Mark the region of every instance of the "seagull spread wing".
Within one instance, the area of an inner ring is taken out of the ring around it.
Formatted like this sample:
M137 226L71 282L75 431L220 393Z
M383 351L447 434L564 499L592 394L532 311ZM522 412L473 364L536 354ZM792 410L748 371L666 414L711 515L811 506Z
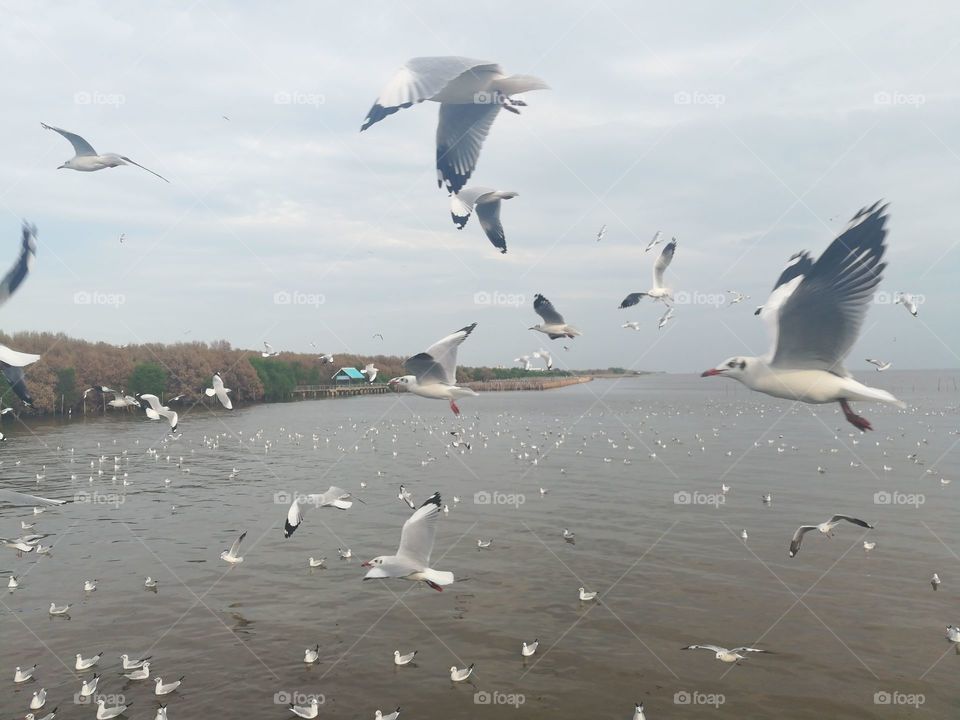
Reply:
M459 346L471 333L476 326L476 322L447 336L428 348L426 352L420 353L408 359L405 363L405 368L417 377L417 382L422 385L440 383L455 385L456 379L457 351Z
M503 253L507 252L504 230L500 218L501 199L490 202L484 202L477 205L476 210L478 219L487 237L493 245Z
M808 275L813 265L812 257L805 250L791 256L775 284L767 303L757 308L754 314L766 318L770 312L774 314L793 291L798 283L791 283L796 277Z
M167 183L171 182L169 180L157 173L134 161L126 156L119 156L123 161L138 167L154 175Z
M878 203L868 209L861 210L853 219L847 230L836 239L810 268L808 274L794 277L784 288L794 284L794 289L785 296L778 308L761 311L761 315L770 319L775 331L771 365L794 369L820 369L848 375L841 364L857 338L871 298L880 281L885 264L881 261L885 248L886 224L885 206Z
M413 514L404 524L401 533L401 538L397 555L418 564L422 567L428 567L434 542L437 521L440 511L440 493L435 491Z
M167 407L162 405L156 395L150 394L141 394L140 398L148 402L150 409L157 413L162 410L164 411L170 409Z
M11 349L3 345L0 345L0 366L4 365L16 368L24 367L33 363L40 359L40 355L19 352Z
M16 261L4 278L0 282L0 305L4 304L13 294L28 275L36 254L36 228L24 222L22 230L22 241L20 253Z
M238 556L240 545L247 534L245 530L234 542L230 547L229 554L233 557L240 557Z
M790 557L794 557L799 551L803 537L807 532L818 529L817 526L807 525L803 526L800 526L795 532L791 540L789 551Z
M413 58L397 71L384 88L368 113L361 128L362 131L399 110L430 99L439 93L448 85L466 72L503 72L498 64L462 57L448 56L446 57L425 57Z
M467 223L476 203L479 198L488 193L493 192L492 188L476 186L464 187L460 192L450 195L451 205L451 216L454 223L458 229L462 229Z
M719 652L727 652L727 648L722 648L718 646L712 645L691 645L682 649L689 650L702 649L711 651L716 653Z
M547 325L560 325L565 324L564 318L556 310L550 301L541 294L536 294L534 300L534 310L543 320Z
M831 522L835 523L839 521L846 521L864 528L872 529L874 527L860 519L849 516L837 514L831 518Z
M78 135L62 129L41 123L43 128L55 131L69 141L73 147L76 156L95 156L98 154L90 144L85 139Z
M0 363L0 370L14 392L23 403L28 406L32 406L33 401L25 382L25 374L22 368L18 366L10 366ZM0 350L8 352L14 352L2 346L0 346ZM38 359L40 356L30 356ZM15 354L22 355L20 352Z
M441 104L436 139L436 153L438 180L438 187L446 186L450 192L459 192L464 186L476 167L482 145L501 107L497 102L479 104Z
M664 272L670 264L673 258L677 243L676 239L672 239L663 249L653 269L653 289L659 289L664 288L663 280Z

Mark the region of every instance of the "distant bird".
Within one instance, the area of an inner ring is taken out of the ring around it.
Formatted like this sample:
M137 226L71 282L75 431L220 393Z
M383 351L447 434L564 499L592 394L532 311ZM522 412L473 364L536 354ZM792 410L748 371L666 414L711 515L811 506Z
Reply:
M243 563L244 558L238 554L239 552L240 545L247 534L245 530L233 543L229 549L229 550L222 551L219 558L231 564Z
M410 509L416 509L415 503L412 498L412 494L408 491L402 483L399 489L398 498L410 507Z
M311 720L319 715L319 701L317 697L311 697L307 706L298 706L292 703L288 706L292 713L307 720Z
M596 239L597 242L601 242L604 238L606 233L607 225L603 224L597 234Z
M265 349L261 353L261 357L265 358L269 358L278 356L281 352L273 350L272 346L268 342L264 341L263 344Z
M522 644L521 653L523 657L529 657L536 653L539 645L539 640L535 639L532 643L529 644L524 641Z
M374 720L397 720L400 714L401 708L398 706L394 711L386 715L385 716L379 708L375 712L375 716Z
M48 612L51 615L67 615L71 607L72 606L68 604L60 607L57 607L55 603L51 602Z
M541 294L537 293L534 298L534 310L544 321L529 328L546 334L551 339L556 339L566 337L571 339L582 334L577 329L567 324L562 315L556 310L551 302Z
M436 524L440 513L441 501L439 492L435 492L404 523L401 533L400 545L395 555L375 557L361 566L370 568L363 580L382 578L401 578L413 581L422 581L435 590L442 591L443 587L454 583L454 576L452 572L434 570L430 566L430 556L433 548L436 531Z
M620 327L627 329L627 328L632 329L638 332L641 326L639 321L629 321L625 323Z
M836 514L829 520L817 525L804 525L799 527L794 534L790 544L789 553L789 557L794 557L798 554L803 537L807 532L815 530L824 535L832 536L834 528L842 521L846 521L858 526L873 530L873 526L862 520L849 516Z
M579 587L579 599L582 601L590 601L596 599L598 595L596 591L590 592L586 591L584 587Z
M960 628L956 627L957 626L948 625L946 629L947 629L947 639L951 641L960 643Z
M24 720L54 720L58 709L58 707L54 707L54 709L48 713L39 717L38 717L32 712L28 713L24 716Z
M320 508L329 507L344 510L349 509L352 505L351 494L342 488L331 486L323 493L295 496L289 508L284 526L284 537L289 539L303 521L303 514L308 506Z
M307 664L312 664L317 662L319 658L319 644L317 644L312 648L307 648L305 651L304 658L303 662Z
M451 207L451 215L454 225L460 230L466 225L474 208L482 229L491 243L502 253L506 253L507 249L504 230L500 218L501 200L507 200L518 196L517 192L495 190L491 188L476 186L464 187L458 193L450 195Z
M729 649L713 645L691 645L681 649L687 650L704 649L715 653L716 659L726 663L737 663L746 657L743 653L767 653L770 651L748 647L738 647Z
M934 591L937 591L941 583L941 581L937 573L934 573L930 580L931 584Z
M8 583L7 587L12 590L13 589L17 589L20 585L18 580L15 576L11 575L8 580Z
M493 543L493 539L487 540L477 539L477 545L478 549L489 549Z
M774 341L772 351L764 357L732 357L701 375L732 377L752 389L775 397L815 404L838 402L847 420L860 430L872 430L869 421L853 412L848 404L850 400L876 401L905 406L887 391L869 387L855 380L843 366L843 361L857 338L869 303L885 266L881 261L885 248L886 207L877 203L858 212L845 232L835 239L815 263L806 252L795 255L781 274L770 297L761 310L761 317L768 321Z
M915 317L918 316L918 307L915 296L905 293L897 293L895 297L895 304L902 304L908 312Z
M394 664L400 666L406 665L413 661L418 651L414 651L410 653L405 654L401 654L399 650L395 650L394 655Z
M743 540L747 540L749 536L746 529L742 529L740 533L740 538Z
M532 369L531 359L531 355L521 355L519 358L515 358L513 362L522 364L524 370L528 371Z
M734 290L727 290L726 292L731 296L728 303L730 306L741 303L743 300L751 298L749 296Z
M150 589L156 588L158 585L158 581L149 576L147 576L144 583L144 587Z
M390 80L368 113L360 132L399 110L427 100L440 103L439 121L436 137L436 158L438 184L454 194L460 192L475 169L483 143L501 107L516 114L526 103L510 96L549 87L544 81L529 75L506 76L499 64L468 58L447 56L443 57L420 57L409 60Z
M546 368L548 371L553 369L553 362L551 354L546 350L541 348L537 351L533 353L533 357L544 360Z
M338 554L341 559L352 559L352 551L350 548L346 548L338 547Z
M461 682L469 678L474 669L474 664L472 664L467 667L459 670L455 665L450 668L450 677L453 682Z
M212 397L215 395L223 407L229 410L233 409L232 402L228 395L232 391L228 388L225 388L222 380L218 372L214 372L212 383L213 387L205 389L204 392L207 397Z
M866 358L866 362L875 365L878 372L885 371L891 367L891 363L873 359Z
M662 329L673 317L674 309L670 306L664 314L660 319L658 323L658 329Z
M652 239L649 243L644 250L645 254L647 252L660 243L662 239L662 233L659 229L654 235Z
M185 676L182 676L178 679L170 683L164 684L161 677L156 676L154 677L155 683L155 689L154 694L157 696L162 696L173 692L179 688Z
M178 423L178 415L176 411L170 410L168 406L162 405L158 397L152 394L141 394L140 398L148 402L148 406L145 410L147 417L154 420L158 420L162 417L167 419L170 425L171 433L176 432Z
M389 380L389 386L402 385L415 394L424 398L447 400L452 411L456 415L461 414L456 399L478 395L473 389L456 386L457 349L475 328L478 323L473 323L439 340L423 352L408 358L403 366L411 374Z
M634 714L632 720L645 720L644 707L643 702L639 702L635 704L635 709Z
M167 179L155 172L133 161L128 157L112 153L98 154L94 149L85 139L78 135L58 128L41 123L42 128L54 131L62 136L72 144L75 155L56 169L71 169L84 172L91 172L126 165L133 165L139 167L169 183Z
M872 550L876 547L876 542L872 542L864 541L863 543L863 547L866 552L868 552Z
M673 259L678 241L674 237L663 249L653 268L653 285L648 291L631 293L623 299L618 308L622 309L636 305L644 297L649 297L656 301L662 301L666 303L673 299L672 290L664 284L664 274Z
M368 363L361 372L362 374L366 376L368 383L373 383L377 376L378 372L378 368L376 368L374 363Z
M80 697L89 697L94 694L97 688L100 676L95 674L93 678L82 682L81 688L78 693Z
M120 244L123 244L123 242L126 236L125 237L125 233L121 232L119 239Z
M310 568L324 567L326 560L326 556L316 559L312 556L308 558L308 564Z
M567 528L562 528L562 537L567 540L571 540L575 538L575 533L571 531Z

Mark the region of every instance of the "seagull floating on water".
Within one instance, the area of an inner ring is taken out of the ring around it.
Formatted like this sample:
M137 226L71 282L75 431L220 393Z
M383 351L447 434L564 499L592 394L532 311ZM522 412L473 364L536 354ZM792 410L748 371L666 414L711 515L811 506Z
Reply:
M469 678L474 669L475 664L470 664L467 668L459 669L455 666L450 667L450 677L453 682L461 682Z
M399 650L395 650L394 655L394 664L400 666L406 665L413 661L418 651L413 651L410 653L405 654L401 654Z
M154 694L157 696L162 696L173 692L179 688L185 676L182 676L178 679L170 683L164 684L161 677L157 676L155 678L155 689Z
M536 653L539 645L539 640L535 639L532 643L529 644L524 641L522 644L521 653L523 657L529 657Z
M781 275L760 314L768 322L774 341L772 351L763 357L732 357L701 375L731 377L753 389L775 397L817 404L839 402L847 420L860 430L872 429L868 420L852 412L848 402L852 400L877 401L906 406L887 391L869 387L855 380L843 366L843 361L857 338L867 309L885 266L881 261L885 248L886 206L878 203L857 212L846 232L837 237L815 263L806 251L794 255Z

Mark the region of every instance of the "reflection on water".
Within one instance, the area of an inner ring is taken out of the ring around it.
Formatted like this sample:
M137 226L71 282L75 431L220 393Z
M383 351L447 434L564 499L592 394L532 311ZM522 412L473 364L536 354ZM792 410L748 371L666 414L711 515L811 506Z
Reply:
M0 554L0 572L17 574L23 586L2 596L0 706L7 715L26 714L31 693L43 686L63 718L92 716L93 708L73 705L73 695L90 673L73 672L73 657L104 651L99 692L123 694L133 705L129 717L154 717L153 681L129 682L120 675L119 654L153 655L151 671L168 682L185 674L183 686L167 699L171 717L289 717L285 702L312 694L322 696L321 716L366 717L401 706L406 717L630 717L635 700L644 700L648 717L889 717L909 710L883 706L914 701L934 717L955 715L956 654L944 637L946 625L959 623L960 541L957 518L958 475L956 374L889 372L870 378L911 403L907 411L861 404L877 432L858 436L833 406L810 408L755 395L733 384L666 375L593 383L550 392L486 394L465 401L463 422L471 449L449 447L456 422L443 404L397 395L252 407L228 415L200 409L182 416L183 438L164 445L162 427L133 414L3 427L9 440L0 447L4 484L50 496L89 499L35 516L27 509L0 508L0 535L16 538L25 519L54 544L50 556ZM456 573L458 582L441 593L402 582L361 582L363 560L394 550L409 510L396 497L401 482L420 500L439 489L451 512L441 517L432 565ZM346 512L311 509L293 538L281 537L286 505L273 502L296 492L321 492L334 483L365 499ZM832 538L809 535L796 559L786 557L790 536L800 523L820 522L838 511L874 522L874 531L841 524ZM720 663L709 653L680 651L690 643L760 646L776 654L749 656L739 667ZM230 568L217 557L245 529L244 562ZM13 667L36 664L36 682L12 684ZM450 683L449 667L477 664L469 683ZM393 651L419 651L414 664L396 668ZM48 616L49 602L72 605L69 619ZM319 663L303 664L304 649L320 643ZM521 658L521 643L540 639L536 656ZM579 602L580 587L601 593L599 602ZM325 570L309 568L308 557L328 557ZM928 584L933 571L944 580L938 593ZM98 590L84 594L83 581L94 577ZM337 547L352 548L352 559L338 559ZM563 541L564 526L576 534L576 543ZM495 540L490 549L477 549L479 538Z

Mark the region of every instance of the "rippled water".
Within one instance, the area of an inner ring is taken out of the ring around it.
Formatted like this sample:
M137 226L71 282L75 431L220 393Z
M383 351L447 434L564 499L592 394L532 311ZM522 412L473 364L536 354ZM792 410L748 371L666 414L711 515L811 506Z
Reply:
M486 393L462 402L470 452L448 447L455 424L444 403L394 395L252 407L225 414L198 409L182 418L183 438L164 446L162 427L133 414L3 427L9 439L0 447L3 483L56 498L88 493L105 502L72 504L37 516L37 531L53 534L52 557L0 555L0 571L22 577L22 588L1 597L0 707L5 715L23 715L33 691L45 686L60 718L93 717L95 708L72 703L84 673L73 672L73 656L104 651L99 691L133 701L128 718L154 718L152 683L127 682L119 673L119 653L153 655L152 671L168 681L186 675L182 688L167 698L170 718L292 718L281 701L296 693L324 695L320 716L363 717L401 705L405 718L630 718L635 700L644 700L649 718L746 717L835 718L889 717L914 711L875 703L875 693L890 692L896 704L917 693L927 716L956 716L956 675L960 659L944 637L945 625L960 623L960 533L957 513L958 473L957 373L889 373L869 378L911 403L907 411L860 404L877 431L858 437L833 407L808 408L751 394L730 382L660 375L539 392ZM403 581L363 583L360 561L395 550L407 509L396 497L402 481L419 501L438 489L451 510L440 522L433 565L456 573L458 582L441 594ZM273 503L275 493L323 491L333 483L365 499L347 512L313 509L292 539L281 537L286 506ZM823 521L834 512L848 512L877 524L869 534L846 524L830 539L809 534L797 559L787 558L789 538L798 524ZM751 656L739 666L721 664L705 651L681 651L689 643L755 644L776 654ZM0 508L0 534L16 538L29 509ZM217 557L244 529L243 563L231 569ZM14 666L38 663L37 682L13 685ZM449 667L477 663L471 683L450 683ZM917 495L918 505L882 504L881 491ZM394 668L393 650L419 650L415 665ZM320 643L321 662L309 668L302 663L304 648ZM48 617L49 602L73 604L69 619ZM519 646L538 637L540 652L524 663ZM600 603L579 603L579 586L601 592ZM480 691L500 702L524 700L521 706L476 703ZM328 556L327 569L309 570L308 556ZM92 483L90 461L110 457ZM157 593L142 588L147 574L160 579ZM337 560L337 546L351 547L353 560ZM122 469L112 483L113 456L122 454ZM935 570L944 581L939 593L927 581ZM86 578L98 578L96 593L83 594ZM576 532L575 545L560 538L563 526ZM476 539L493 537L491 550L477 550ZM732 486L722 501L715 501L721 482ZM869 554L861 547L864 536L878 543ZM39 491L33 478L46 465Z

